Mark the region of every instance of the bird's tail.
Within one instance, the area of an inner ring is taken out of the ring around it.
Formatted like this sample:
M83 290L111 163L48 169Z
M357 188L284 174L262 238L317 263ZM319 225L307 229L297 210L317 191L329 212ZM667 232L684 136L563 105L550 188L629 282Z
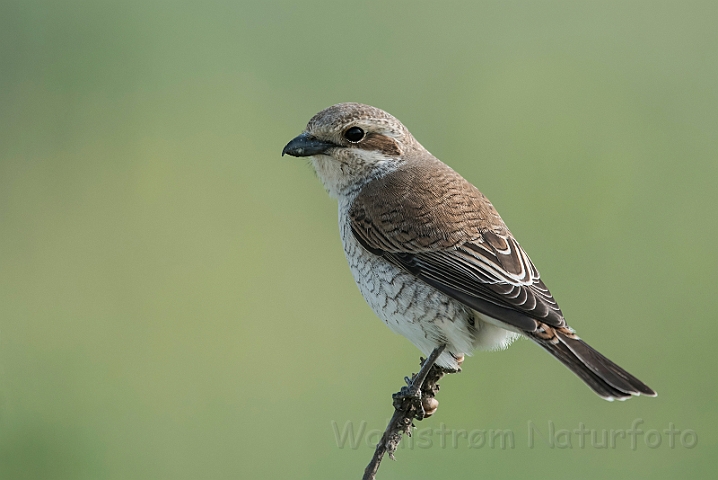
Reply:
M559 360L580 378L601 397L609 401L622 400L638 395L657 396L656 392L632 375L591 347L578 337L568 328L555 329L543 324L536 332L532 333L528 336Z

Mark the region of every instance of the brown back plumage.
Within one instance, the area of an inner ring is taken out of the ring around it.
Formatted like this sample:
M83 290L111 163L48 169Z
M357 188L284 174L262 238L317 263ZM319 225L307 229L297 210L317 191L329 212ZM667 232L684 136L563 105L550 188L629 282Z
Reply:
M495 208L476 188L453 170L427 153L420 157L404 160L397 170L365 185L352 205L351 215L356 227L370 235L376 235L372 240L377 241L383 250L394 252L419 252L450 249L470 241L479 240L483 231L491 231L504 236L508 231Z

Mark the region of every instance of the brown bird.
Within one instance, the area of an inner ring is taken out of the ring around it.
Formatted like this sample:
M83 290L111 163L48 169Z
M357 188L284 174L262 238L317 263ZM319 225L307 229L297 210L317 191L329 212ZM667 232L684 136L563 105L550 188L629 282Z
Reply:
M321 111L310 120L304 132L289 142L281 153L299 157L310 157L317 174L332 197L338 200L341 238L352 274L362 294L373 310L392 330L406 337L427 356L439 345L446 345L436 364L449 369L458 369L464 355L476 349L491 350L504 349L522 334L545 349L577 375L600 396L608 400L623 400L639 394L656 396L652 389L585 343L566 322L559 306L541 279L537 269L506 226L491 202L474 186L426 150L396 118L378 108L356 103L341 103Z

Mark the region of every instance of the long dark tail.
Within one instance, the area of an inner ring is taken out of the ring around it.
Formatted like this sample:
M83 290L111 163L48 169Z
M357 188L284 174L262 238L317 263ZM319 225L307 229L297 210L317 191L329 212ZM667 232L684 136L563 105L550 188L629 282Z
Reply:
M572 333L572 332L554 329L546 326L546 330L542 329L538 332L529 334L529 337L558 359L580 378L601 397L609 401L622 400L639 395L656 396L656 392L594 349Z

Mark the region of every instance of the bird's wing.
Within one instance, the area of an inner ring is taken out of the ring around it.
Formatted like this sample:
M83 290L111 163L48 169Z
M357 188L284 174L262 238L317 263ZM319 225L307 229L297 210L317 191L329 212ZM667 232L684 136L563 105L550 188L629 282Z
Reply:
M355 199L349 213L352 232L359 242L369 251L384 258L451 297L478 311L526 332L535 332L540 322L555 327L566 327L563 315L555 300L540 278L539 272L511 234L490 202L476 188L447 166L437 160L397 171L369 183Z

